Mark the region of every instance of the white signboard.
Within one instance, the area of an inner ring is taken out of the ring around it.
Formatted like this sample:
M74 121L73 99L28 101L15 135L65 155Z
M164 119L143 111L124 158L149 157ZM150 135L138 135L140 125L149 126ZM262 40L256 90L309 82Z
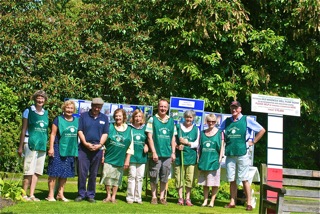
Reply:
M272 96L256 94L252 94L251 99L251 111L256 112L268 113L273 114L287 115L296 116L300 116L300 99L290 98L284 97Z

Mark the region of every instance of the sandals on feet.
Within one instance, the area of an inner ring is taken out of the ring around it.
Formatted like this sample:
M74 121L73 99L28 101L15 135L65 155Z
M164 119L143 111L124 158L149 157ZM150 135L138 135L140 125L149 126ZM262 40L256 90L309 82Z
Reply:
M26 195L22 197L22 200L25 201L30 201L30 198Z
M56 197L57 202L58 201L69 202L70 200L64 197Z
M179 198L178 201L178 203L176 204L180 205L184 205L184 201L183 198Z
M224 208L235 208L237 206L233 205L230 204L230 203L226 205L225 204Z
M39 199L34 196L30 196L29 199L30 201L39 202L41 200Z
M186 206L193 206L193 204L192 204L190 199L186 199L186 203L185 201Z
M46 199L45 197L45 200L51 202L55 202L56 200L57 199L47 197Z

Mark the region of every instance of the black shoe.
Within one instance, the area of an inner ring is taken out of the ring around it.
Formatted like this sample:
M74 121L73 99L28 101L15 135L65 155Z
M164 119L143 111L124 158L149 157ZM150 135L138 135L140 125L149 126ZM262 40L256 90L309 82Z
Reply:
M89 198L86 200L90 203L96 203L96 200L93 198Z
M81 202L83 199L83 198L79 196L73 201L77 202Z

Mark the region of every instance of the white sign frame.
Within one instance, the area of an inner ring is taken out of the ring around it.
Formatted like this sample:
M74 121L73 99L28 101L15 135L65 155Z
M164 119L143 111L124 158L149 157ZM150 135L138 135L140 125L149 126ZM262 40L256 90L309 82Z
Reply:
M252 94L251 97L251 111L256 112L266 113L273 114L283 115L296 116L300 117L300 103L301 103L300 99L294 98L282 97L257 94Z

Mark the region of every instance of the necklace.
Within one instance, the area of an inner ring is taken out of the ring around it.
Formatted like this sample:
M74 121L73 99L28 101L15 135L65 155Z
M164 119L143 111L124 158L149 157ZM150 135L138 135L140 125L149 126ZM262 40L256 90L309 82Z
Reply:
M73 117L65 117L65 120L70 121L74 120L73 119Z

